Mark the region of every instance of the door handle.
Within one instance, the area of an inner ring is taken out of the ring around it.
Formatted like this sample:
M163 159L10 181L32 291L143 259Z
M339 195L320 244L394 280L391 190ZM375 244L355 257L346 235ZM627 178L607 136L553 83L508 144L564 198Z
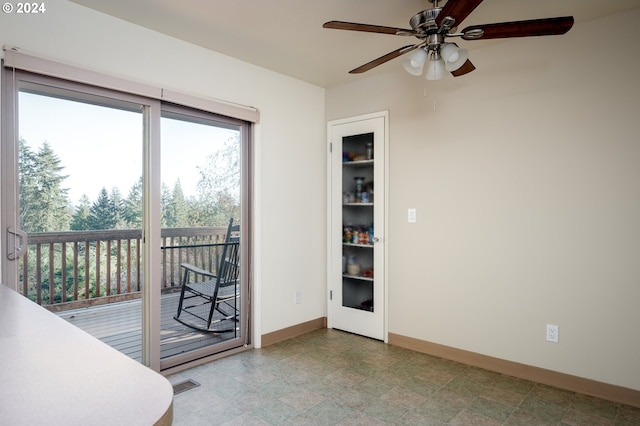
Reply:
M10 260L16 260L24 254L25 244L27 240L27 234L22 230L11 227L7 229L8 238L7 239L7 258ZM13 241L13 244L10 242ZM13 238L9 237L13 236Z

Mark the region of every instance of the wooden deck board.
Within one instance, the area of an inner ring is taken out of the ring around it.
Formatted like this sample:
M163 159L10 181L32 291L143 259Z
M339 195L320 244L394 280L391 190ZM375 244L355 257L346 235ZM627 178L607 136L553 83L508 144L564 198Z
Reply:
M57 315L137 361L141 361L141 300L129 301L59 312ZM174 319L179 299L179 293L162 295L161 306L161 360L185 352L225 341L234 338L234 333L214 333L200 332L185 326Z

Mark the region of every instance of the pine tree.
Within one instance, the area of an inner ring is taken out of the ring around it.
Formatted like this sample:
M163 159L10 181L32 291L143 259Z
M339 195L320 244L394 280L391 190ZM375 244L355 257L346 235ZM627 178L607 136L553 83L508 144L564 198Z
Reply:
M141 176L137 183L130 188L128 196L124 201L123 212L123 216L128 228L132 228L137 229L142 227L142 207L143 203L142 196L142 178Z
M165 227L185 227L189 226L189 217L187 205L179 178L175 184L173 190L170 196L167 193L167 202L163 209L163 216L165 220Z
M168 187L163 183L161 187L161 226L164 227L170 226L166 224L172 221L172 219L170 216L171 194Z
M106 188L103 187L101 190L97 200L91 205L88 220L89 229L95 230L104 229L114 229L117 224L117 217L114 211L113 204L107 192Z
M32 224L34 224L35 196L37 185L37 176L36 157L27 144L25 140L21 138L19 141L19 147L18 166L20 171L19 176L19 218L20 228L27 232L34 232Z
M89 226L90 206L91 204L87 196L83 195L79 201L79 205L77 206L71 222L71 230L81 231L90 229Z
M71 220L71 211L68 196L68 189L62 187L62 183L68 176L60 174L65 168L60 165L61 161L53 151L46 141L35 155L29 148L24 140L20 140L19 146L20 186L20 216L22 229L28 232L46 232L68 230Z
M125 201L122 196L119 189L114 187L110 195L110 199L112 215L114 219L114 229L123 229L127 228L126 220L124 218L124 211Z

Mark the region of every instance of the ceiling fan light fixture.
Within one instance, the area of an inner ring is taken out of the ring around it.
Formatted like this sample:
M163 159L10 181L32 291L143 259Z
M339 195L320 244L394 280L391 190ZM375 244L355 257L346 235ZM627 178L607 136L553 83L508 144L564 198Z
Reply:
M445 66L447 71L453 71L457 70L464 65L468 58L468 49L462 49L454 44L450 43L445 45L441 49L441 55L445 62Z
M406 71L413 75L420 76L423 71L424 65L427 59L427 53L424 49L420 48L403 60L403 66Z
M359 74L416 50L409 58L403 61L404 68L412 75L420 76L426 63L425 54L428 58L426 78L430 80L441 79L448 74L442 70L448 71L453 77L463 76L476 69L468 58L468 51L460 48L454 43L445 43L446 37L460 37L465 40L497 39L557 35L566 34L574 25L574 16L568 16L474 25L464 28L459 34L457 27L485 0L428 0L434 6L416 14L409 21L411 29L384 26L341 21L329 21L322 25L326 28L403 36L412 35L421 40L418 44L403 46L350 71L349 74ZM445 7L439 7L439 1L446 2ZM442 60L438 55L442 53Z
M445 62L440 56L438 52L433 52L432 55L427 64L427 71L425 77L428 80L439 80L443 78L446 74L446 69Z

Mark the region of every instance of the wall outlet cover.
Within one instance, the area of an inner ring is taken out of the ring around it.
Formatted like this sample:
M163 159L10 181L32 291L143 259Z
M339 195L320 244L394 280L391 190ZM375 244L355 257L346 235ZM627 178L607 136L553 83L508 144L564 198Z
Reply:
M549 342L558 343L559 341L559 330L557 325L549 324L547 324L546 333L546 340Z

